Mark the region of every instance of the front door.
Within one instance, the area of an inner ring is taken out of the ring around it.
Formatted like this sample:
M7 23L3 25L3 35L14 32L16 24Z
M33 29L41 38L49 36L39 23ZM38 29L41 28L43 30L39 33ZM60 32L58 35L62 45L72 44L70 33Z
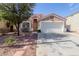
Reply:
M37 31L38 27L38 23L37 19L34 19L33 22L33 31Z

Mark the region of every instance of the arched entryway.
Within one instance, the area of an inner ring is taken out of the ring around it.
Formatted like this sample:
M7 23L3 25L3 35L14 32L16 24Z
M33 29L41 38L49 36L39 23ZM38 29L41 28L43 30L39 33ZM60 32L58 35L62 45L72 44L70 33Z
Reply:
M38 23L37 19L33 19L33 26L32 24L33 28L33 31L37 31L38 27Z

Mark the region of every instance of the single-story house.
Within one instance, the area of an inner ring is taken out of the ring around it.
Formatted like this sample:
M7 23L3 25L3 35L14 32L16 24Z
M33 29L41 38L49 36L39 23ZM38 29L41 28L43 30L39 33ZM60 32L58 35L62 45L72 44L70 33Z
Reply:
M67 21L66 19L67 30L74 32L79 32L79 12L75 12L77 13L73 13L72 15L66 17Z
M29 18L30 26L31 31L33 31L42 30L40 31L46 33L51 32L49 33L56 32L64 32L65 30L65 25L66 25L65 21L66 19L65 18L60 16L53 13L51 14L49 14L45 16L46 15L40 14L36 14L32 16Z
M35 32L39 30L42 32L46 33L49 32L49 33L56 32L64 32L65 31L66 21L65 23L66 19L65 18L53 13L51 14L46 15L40 14L35 14L31 16L28 20L29 21L24 21L22 22L20 27L21 31L25 31L23 32L28 31L30 31ZM3 25L2 28L8 28L8 26L6 24L7 21L1 21L0 24ZM15 26L12 27L15 29ZM0 27L1 27L1 26L0 25Z

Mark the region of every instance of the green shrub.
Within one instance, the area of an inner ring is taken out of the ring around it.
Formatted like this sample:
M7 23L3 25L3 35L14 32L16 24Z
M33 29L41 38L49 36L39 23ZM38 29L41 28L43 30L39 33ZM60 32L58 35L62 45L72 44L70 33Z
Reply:
M6 38L5 37L4 44L5 44L9 46L11 46L15 44L16 42L16 40L14 38L10 37Z

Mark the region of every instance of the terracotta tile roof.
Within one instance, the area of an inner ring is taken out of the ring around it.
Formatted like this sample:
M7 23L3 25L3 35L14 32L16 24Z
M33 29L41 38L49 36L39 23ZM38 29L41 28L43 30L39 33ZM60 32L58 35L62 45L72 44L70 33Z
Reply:
M43 14L36 14L32 15L29 19L29 20L32 19L36 19L40 20L45 17Z
M52 16L59 18L59 19L64 21L65 19L66 21L66 18L58 15L54 13L50 13L52 14L49 14L44 18Z
M35 14L30 17L29 20L32 19L38 19L38 21L44 20L48 17L53 16L59 18L61 20L65 21L67 19L63 17L53 13L52 13L47 15L41 14Z

